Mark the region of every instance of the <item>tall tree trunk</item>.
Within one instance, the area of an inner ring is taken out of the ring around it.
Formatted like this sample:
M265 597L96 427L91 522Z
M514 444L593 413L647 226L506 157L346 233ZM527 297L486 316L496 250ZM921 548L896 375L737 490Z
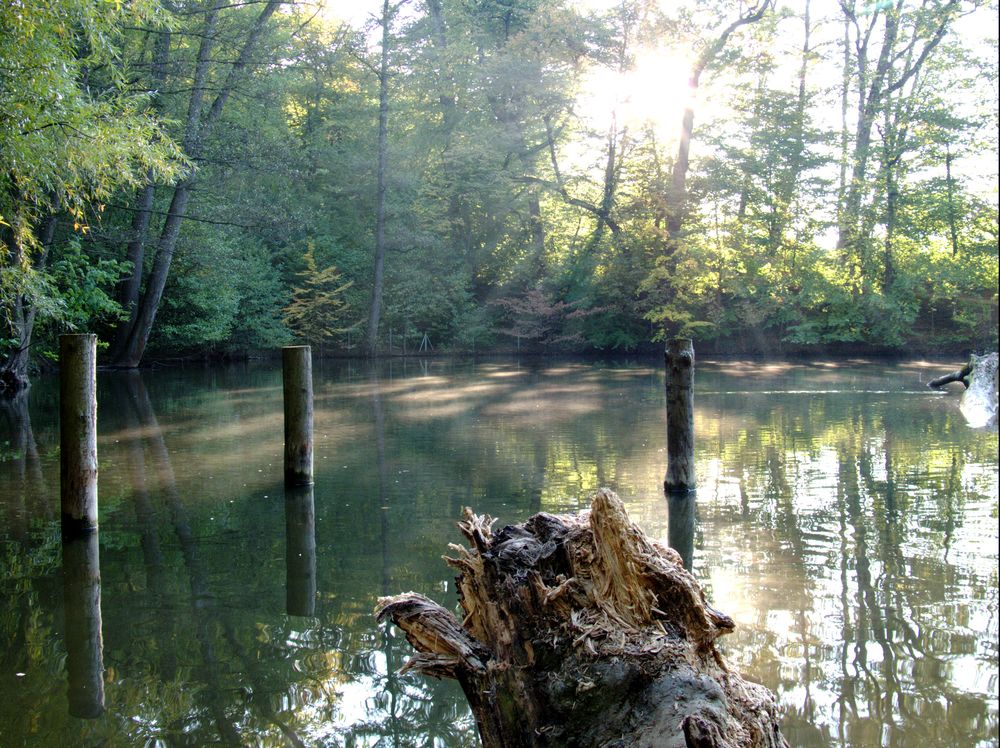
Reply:
M17 294L13 301L11 317L12 328L10 332L18 341L18 347L10 353L0 366L0 396L13 396L29 386L28 371L36 309L23 294ZM36 270L43 268L53 241L56 224L56 217L52 214L43 220L39 236L41 251L33 262ZM15 248L14 265L22 263L24 249L16 240L9 243Z
M884 173L885 196L883 259L881 290L884 295L888 293L895 279L894 244L897 222L899 187L899 169L906 143L908 128L904 111L904 105L901 95L896 97L896 101L890 96L885 109L882 137L883 143L882 169Z
M679 235L688 211L687 200L686 179L690 163L690 147L693 134L694 116L693 101L699 87L701 75L710 66L725 47L731 35L741 27L759 21L772 6L771 0L764 0L758 4L752 5L726 27L714 41L704 49L690 72L688 83L690 98L682 116L681 129L676 156L671 177L670 194L670 202L667 220L668 246L667 251L672 255Z
M805 137L808 97L807 83L809 63L811 55L811 27L810 0L806 0L803 13L804 34L798 79L798 86L795 110L789 136L792 146L787 163L779 180L774 218L769 237L770 250L772 259L778 257L788 228L792 220L791 208L803 169L803 158L806 150Z
M877 114L886 94L885 80L891 66L898 30L898 13L884 13L885 24L881 47L874 71L868 79L868 37L857 48L857 63L859 82L854 146L851 155L850 175L846 187L845 203L838 229L837 248L860 267L862 287L870 282L871 260L867 246L870 239L862 229L861 208L868 189L868 162L870 157L872 132Z
M182 145L185 155L194 162L200 155L204 139L219 118L237 81L247 67L270 18L281 4L280 0L269 0L256 19L237 57L222 82L208 112L203 116L208 75L216 39L219 11L231 5L227 0L215 0L206 14L194 74L191 96L185 123ZM141 362L153 325L168 277L174 251L196 176L192 173L179 181L175 188L168 214L161 231L152 271L141 300L134 310L133 316L126 324L129 328L121 342L118 355L113 358L114 365L124 368L135 368Z
M945 165L946 169L947 201L947 213L951 243L953 255L957 256L959 252L959 242L956 211L954 197L954 178L952 172L952 163L953 157L950 147L950 143L946 143Z
M896 182L894 165L890 163L885 170L886 197L885 230L883 258L882 293L888 293L895 279L894 252L893 244L897 220L898 188Z
M675 257L684 223L688 214L687 176L690 164L690 151L694 122L693 102L699 86L702 73L710 66L725 47L732 34L743 26L759 21L772 6L772 0L762 0L757 4L745 8L737 18L724 28L717 38L704 49L692 68L688 79L689 101L683 112L679 139L668 190L666 218L666 242L663 250L667 263L667 277L672 276L676 261ZM668 338L672 336L674 324L668 320L664 322L664 333ZM673 294L673 289L668 279L665 294L669 299Z
M446 56L448 48L448 34L441 0L427 0L427 8L432 24L432 41L440 58L437 66L440 72L438 101L442 116L443 155L448 151L459 116L455 92L455 82L450 70L450 63ZM451 166L447 158L443 158L442 168L447 179L448 201L448 229L452 246L464 257L473 275L478 269L474 261L471 216L458 189L461 178Z
M615 202L622 155L627 139L627 127L620 134L617 125L617 112L612 111L612 121L608 130L602 197L595 213L598 219L596 226L580 259L590 263L586 268L587 272L592 272L604 232L605 226L612 229L612 243L616 245L620 234L620 226L610 218Z
M379 326L383 292L385 256L385 211L389 94L389 46L391 39L391 24L394 11L388 0L383 0L381 23L382 27L382 38L379 73L379 107L376 178L377 182L375 242L375 259L372 296L367 335L368 354L374 356L377 351Z
M123 309L129 312L128 323L120 326L116 332L111 351L112 360L118 359L127 345L135 319L144 267L145 248L155 195L154 173L151 168L147 175L146 184L141 191L132 221L126 256L131 265L130 274L120 281L116 290L116 299ZM153 100L154 110L160 110L158 93L165 85L171 38L170 32L166 29L158 31L154 45L152 69L152 85L155 92Z
M527 198L528 204L528 218L532 251L529 273L533 278L541 278L545 262L545 239L546 235L538 193L535 188L530 188Z
M168 277L173 255L194 180L194 178L182 180L175 188L168 215L163 227L157 249L152 270L129 332L114 363L122 368L135 368L140 364L149 338Z
M872 131L878 114L891 100L892 94L907 85L920 71L927 58L943 38L955 16L960 0L949 0L938 9L938 15L931 23L910 29L910 36L903 39L904 49L897 51L901 31L900 20L903 16L897 8L873 12L864 31L853 9L842 3L847 25L855 29L855 61L858 79L857 119L850 168L850 178L844 186L844 196L838 221L838 235L837 248L843 252L846 261L860 266L862 285L870 282L873 259L870 255L871 223L863 220L862 209L868 190L868 163L871 150ZM869 47L876 24L880 18L884 21L878 56L873 70L869 71Z
M115 346L114 365L126 368L136 368L141 361L169 273L170 265L194 178L189 174L176 185L167 217L162 228L152 271L141 299L133 303L131 318L119 331ZM182 147L186 155L194 159L200 152L202 119L206 85L214 47L219 14L226 0L215 0L205 16L182 139ZM139 246L137 252L143 251Z
M845 16L842 42L843 50L843 64L840 95L841 111L840 156L837 207L837 222L840 227L845 209L847 189L847 172L849 161L849 151L850 137L848 117L852 75L851 76L850 21Z
M668 241L668 253L672 256L687 214L687 206L686 177L689 169L690 145L693 133L694 115L693 105L688 105L683 114L677 152L671 176L669 204L666 226ZM690 97L693 99L698 87L698 79L693 75L689 81Z
M443 84L444 88L438 96L443 119L443 128L446 136L450 136L456 123L457 115L456 98L453 91L454 83L451 74L446 74ZM434 45L441 54L445 53L448 47L447 33L441 0L427 0L427 7L432 22L433 38ZM440 67L446 69L447 59Z
M538 186L544 182L532 176L525 176L520 181L528 182L529 186L526 192L528 235L530 250L530 255L524 275L533 280L540 277L545 257L545 244L546 234L539 197ZM503 124L511 134L515 152L523 174L530 175L534 170L535 164L532 157L533 149L529 148L522 123L512 111L497 96L488 96L497 120Z

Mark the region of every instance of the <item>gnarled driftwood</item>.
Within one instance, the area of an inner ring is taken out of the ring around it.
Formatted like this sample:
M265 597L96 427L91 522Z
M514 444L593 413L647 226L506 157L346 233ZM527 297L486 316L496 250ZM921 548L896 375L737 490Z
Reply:
M781 748L788 745L780 734L772 693L732 672L715 647L716 638L734 628L732 619L708 606L701 588L674 550L646 537L628 518L623 504L613 492L602 488L593 498L590 510L570 517L539 513L522 524L492 532L493 519L467 511L460 528L472 547L452 546L457 556L445 560L459 571L457 581L463 616L461 623L451 612L414 591L378 601L378 618L390 617L418 652L403 669L459 681L469 701L485 748L540 746L661 746L665 748Z

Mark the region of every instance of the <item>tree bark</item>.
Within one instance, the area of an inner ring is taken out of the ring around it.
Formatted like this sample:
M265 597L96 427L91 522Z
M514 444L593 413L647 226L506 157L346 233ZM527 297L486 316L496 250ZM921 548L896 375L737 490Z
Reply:
M145 291L129 325L114 361L115 365L124 368L134 368L139 366L143 357L168 278L173 255L194 181L193 177L182 180L175 188L168 214L160 236L152 270Z
M773 5L772 0L761 0L756 4L750 5L720 33L718 37L702 51L690 72L688 83L689 93L689 103L683 112L677 149L665 202L665 239L662 250L665 263L666 277L664 295L668 300L674 293L672 278L676 267L676 255L682 232L689 210L686 178L690 167L690 148L693 135L694 117L693 101L699 87L701 76L725 47L733 33L743 26L759 21ZM668 338L674 331L676 323L668 319L664 321L664 333Z
M894 243L897 220L898 204L898 189L895 171L899 158L889 152L884 169L886 190L885 227L883 258L882 291L886 295L891 288L895 279L894 250ZM887 147L887 152L892 147Z
M209 69L213 61L213 51L216 39L219 12L229 5L228 0L215 0L205 17L193 79L192 91L185 122L182 146L185 155L194 162L200 154L205 138L219 118L237 81L247 67L270 18L281 4L280 0L269 0L254 22L238 55L221 84L208 112L203 116ZM135 368L140 364L149 338L168 277L174 251L196 176L191 172L176 184L167 217L162 228L152 271L141 300L133 309L133 314L119 331L116 341L116 354L112 360L114 365L123 368Z
M456 86L447 55L449 46L448 31L441 0L427 0L427 7L432 26L432 39L438 58L439 81L440 91L438 97L442 118L442 169L445 175L448 193L448 230L452 245L470 264L471 271L475 274L478 268L473 261L473 247L471 217L459 188L463 177L453 166L446 155L451 145L453 134L459 119L459 113L455 91Z
M792 147L787 162L779 172L778 182L769 233L769 251L772 259L779 257L786 233L792 221L792 206L804 167L803 158L806 151L805 132L807 117L807 106L809 98L807 83L810 59L812 55L811 38L811 22L810 1L806 0L803 12L804 38L801 52L796 103L791 127L788 134Z
M129 324L123 324L117 330L111 351L112 360L118 359L126 346L135 320L135 309L138 303L144 268L145 248L155 195L154 171L150 169L147 174L146 183L137 202L137 209L133 216L126 257L132 266L129 275L118 284L116 291L117 302L129 313ZM154 110L160 110L158 93L165 83L172 34L167 30L162 30L157 36L154 44L151 82L155 92L152 100Z
M855 48L854 61L857 67L858 83L857 119L850 168L841 167L850 172L849 180L842 187L843 197L838 213L838 235L837 248L843 252L847 262L857 266L861 276L858 280L863 283L871 274L870 229L862 220L862 207L868 184L868 169L873 127L880 108L890 100L893 93L902 89L919 73L924 63L943 38L953 19L959 0L949 0L940 8L937 20L926 27L926 37L919 34L919 29L914 28L902 51L897 50L900 33L900 12L896 9L873 12L867 27L863 30L853 9L841 2L847 25L845 29L845 46L849 40L849 28L855 28ZM879 18L885 19L879 52L873 71L869 71L869 54L871 38ZM845 94L850 74L845 69ZM850 60L845 51L845 64ZM925 43L917 50L921 39Z
M670 196L667 220L668 253L672 254L687 214L687 200L686 179L690 163L690 147L693 134L694 116L693 103L689 103L682 115L681 129L676 156L671 176ZM764 0L756 4L752 5L726 27L714 41L704 49L689 74L688 86L692 102L700 84L701 76L723 50L732 34L741 27L759 21L772 6L771 0Z
M968 378L972 371L972 362L970 361L961 369L936 378L932 380L928 383L928 387L935 389L942 387L947 384L953 382L961 382L967 390L969 383Z
M379 106L376 179L377 183L375 241L375 257L372 298L368 326L368 354L374 356L377 352L379 326L383 293L385 254L385 209L386 186L389 95L389 47L391 39L391 24L395 9L390 6L389 0L384 0L381 20L382 36L379 73Z
M774 697L763 687L745 681L728 666L714 645L717 637L734 629L733 620L708 606L701 588L675 551L649 539L629 519L619 498L603 488L594 497L590 511L576 516L535 515L523 524L492 531L493 518L467 513L459 526L472 548L453 547L459 555L446 561L458 570L457 587L463 614L461 623L451 612L415 592L379 599L378 618L390 617L418 652L402 670L457 679L470 702L484 748L552 746L633 746L743 748L788 746L780 733Z
M953 255L957 256L959 252L959 241L957 225L957 219L954 195L955 181L952 172L952 166L953 156L951 152L950 144L946 143L945 163L946 173L947 197L947 211L950 237Z
M12 334L18 339L18 347L10 353L0 366L0 397L14 397L29 386L28 372L36 309L23 294L19 294L14 298L11 316L13 324ZM39 237L41 251L34 261L35 270L43 268L53 241L57 221L55 215L50 215L43 221ZM23 249L15 244L15 264L21 262Z

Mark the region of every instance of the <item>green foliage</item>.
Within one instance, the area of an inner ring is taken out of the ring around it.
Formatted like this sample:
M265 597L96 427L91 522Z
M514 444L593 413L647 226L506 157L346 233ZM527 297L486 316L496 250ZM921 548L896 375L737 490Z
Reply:
M114 286L127 270L126 264L113 259L90 256L85 252L81 238L72 234L55 248L46 275L45 297L33 295L31 303L41 316L40 323L33 346L36 355L55 361L58 357L58 334L69 331L89 330L100 323L120 319L124 312L110 294Z
M210 346L216 351L246 351L280 346L288 342L289 336L281 318L281 309L287 299L287 293L268 253L256 246L247 244L240 232L233 230L223 233L205 225L189 233L175 259L177 269L168 285L153 343L160 351L187 354Z
M84 0L40 0L28 3L3 3L0 7L0 51L4 80L0 93L0 169L0 223L9 231L0 241L0 256L7 262L16 247L35 247L34 223L48 212L67 210L81 226L87 224L86 211L119 187L138 184L151 168L160 179L171 179L181 164L180 153L147 111L147 96L129 90L119 54L121 27L129 23L155 23L155 2L95 3ZM95 90L87 80L98 77L95 68L101 71L101 89ZM26 252L19 259L23 266L29 261Z
M80 237L73 234L54 253L49 269L49 275L54 286L54 294L61 309L55 321L68 330L84 329L90 323L103 319L120 317L122 313L120 305L109 295L109 291L128 269L126 264L113 259L88 257L84 252Z
M807 50L802 9L788 7L734 33L702 77L694 128L682 231L668 237L679 121L636 122L621 97L609 96L606 111L587 112L583 97L596 70L618 80L655 45L665 56L661 97L729 23L730 6L710 1L662 11L632 0L605 14L586 14L555 0L425 4L396 19L392 43L386 208L386 259L381 341L412 350L425 332L438 350L508 346L513 335L540 349L634 350L677 333L764 350L838 345L911 349L982 347L997 339L997 197L968 164L995 162L995 64L981 45L954 38L948 7L930 6L901 18L899 44L925 42L937 22L949 26L918 75L874 99L868 150L854 153L861 80L855 60L844 70L840 35L845 7L812 5ZM294 336L335 349L362 326L372 297L378 105L377 54L361 31L309 16L303 8L284 7L272 19L219 119L200 145L196 181L150 345L150 355L274 348ZM205 15L176 12L149 2L44 1L0 8L0 112L0 240L1 354L20 347L15 310L33 309L48 336L61 326L104 329L117 317L110 291L126 254L138 192L149 173L162 186L188 167L173 144L185 120ZM227 81L228 40L242 39L261 9L252 4L224 8L205 87L214 92ZM58 234L43 268L37 233L54 212L78 239ZM168 189L157 190L144 263L148 273L168 203ZM150 64L169 27L169 60L158 83ZM853 202L848 197L851 169L862 155L867 166ZM847 97L847 127L834 115L836 94ZM881 8L874 17L879 34L888 18ZM830 80L845 82L844 91L827 91ZM995 9L974 9L987 21Z
M68 214L74 230L86 235L91 222L117 190L137 186L150 174L167 182L188 164L148 108L148 94L132 89L121 53L124 26L157 23L158 5L151 0L94 3L87 0L40 0L0 4L0 187L0 376L9 382L25 382L26 352L50 350L31 341L35 322L79 329L117 312L101 286L120 270L106 259L83 259L79 243L66 243L59 265L48 271L39 232L54 216Z

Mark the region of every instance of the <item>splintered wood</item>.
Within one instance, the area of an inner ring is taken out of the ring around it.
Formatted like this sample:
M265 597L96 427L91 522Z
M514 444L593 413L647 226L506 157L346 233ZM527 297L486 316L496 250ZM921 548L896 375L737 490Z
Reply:
M493 531L494 519L468 510L459 526L471 547L452 545L454 556L445 559L456 571L462 619L419 593L411 592L378 600L378 619L391 618L418 652L403 668L429 676L457 678L469 700L484 746L491 748L522 746L638 746L740 748L780 748L788 745L780 734L774 697L763 687L746 681L728 667L714 645L717 637L734 629L732 619L708 606L701 588L674 551L647 537L629 520L622 501L612 492L603 488L594 495L590 510L576 515L537 514L522 524Z

